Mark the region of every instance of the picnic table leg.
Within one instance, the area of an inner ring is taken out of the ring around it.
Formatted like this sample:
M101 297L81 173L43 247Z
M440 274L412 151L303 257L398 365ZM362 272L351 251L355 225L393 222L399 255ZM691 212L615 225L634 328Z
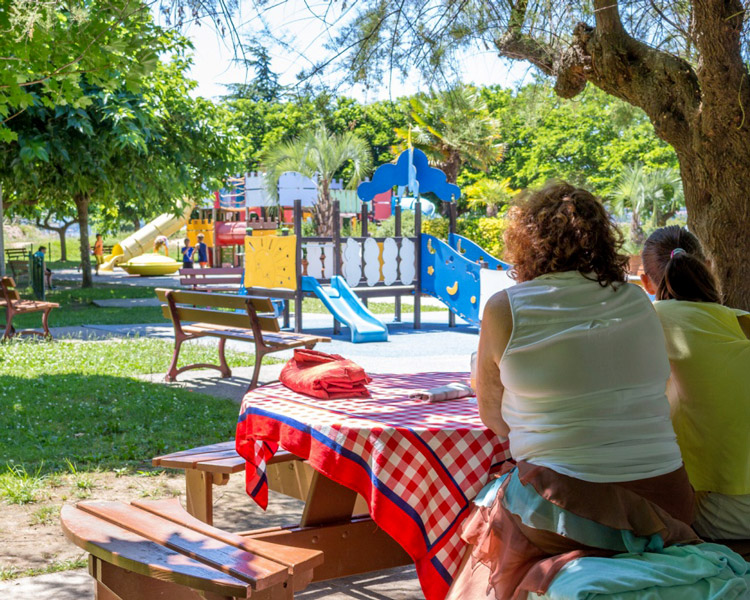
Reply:
M339 522L344 518L350 518L352 514L357 498L357 492L335 482L317 471L313 473L307 500L299 526L307 527Z
M213 521L213 500L212 496L213 474L209 472L192 469L187 469L185 473L186 475L186 508L188 513L194 516L207 524L212 525Z
M52 337L48 325L48 321L49 315L52 309L48 308L43 311L42 320L42 325L45 337Z
M226 378L231 376L231 370L226 362L225 353L226 338L220 338L218 350L220 362L220 370L222 378Z

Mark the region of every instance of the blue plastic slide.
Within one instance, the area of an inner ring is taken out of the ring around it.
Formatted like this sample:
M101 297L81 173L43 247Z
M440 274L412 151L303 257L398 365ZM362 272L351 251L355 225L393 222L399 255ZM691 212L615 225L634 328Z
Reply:
M367 309L342 277L336 276L332 277L330 287L323 287L314 277L302 276L302 291L313 293L319 298L336 319L348 326L351 332L351 342L358 343L388 341L388 328Z

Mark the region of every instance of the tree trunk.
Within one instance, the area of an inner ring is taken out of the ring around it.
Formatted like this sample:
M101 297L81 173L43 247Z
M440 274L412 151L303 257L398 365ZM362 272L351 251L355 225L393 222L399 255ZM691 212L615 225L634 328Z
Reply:
M645 241L645 235L643 231L638 213L633 209L631 220L630 229L630 237L632 242L640 247Z
M133 217L132 219L132 223L134 227L134 231L137 231L141 229L141 225L140 221L138 217Z
M707 147L695 157L680 156L689 228L699 237L710 260L721 287L723 301L727 306L750 310L750 200L747 191L750 187L750 154L736 149L731 153L725 148L714 149Z
M91 269L89 234L89 207L90 199L88 194L77 194L74 198L77 211L77 219L80 230L80 252L82 279L82 288L87 288L92 287L93 283Z
M329 181L321 178L318 199L313 212L316 223L316 227L317 235L323 237L332 237L333 233L333 207L330 195Z
M67 261L66 236L67 229L69 225L65 225L64 227L57 228L57 232L60 240L61 261Z

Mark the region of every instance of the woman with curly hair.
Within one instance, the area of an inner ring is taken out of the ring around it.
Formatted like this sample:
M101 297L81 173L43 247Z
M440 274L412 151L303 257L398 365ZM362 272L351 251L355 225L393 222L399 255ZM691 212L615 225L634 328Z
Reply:
M648 297L638 286L627 283L627 257L619 252L622 237L600 202L589 192L565 183L554 183L528 194L511 212L505 242L518 284L492 297L484 310L477 359L478 402L483 423L500 436L507 436L516 464L482 490L463 529L463 540L473 545L447 597L465 600L484 598L504 600L546 593L555 576L571 561L591 556L605 557L698 541L692 529L693 496L672 427L665 390L670 371L662 330Z
M750 539L750 338L750 313L722 305L719 290L697 237L686 229L678 226L659 228L646 239L642 254L645 273L641 277L644 287L656 297L655 308L665 332L672 375L668 390L673 422L689 478L696 491L696 520L693 525L698 533L712 539Z

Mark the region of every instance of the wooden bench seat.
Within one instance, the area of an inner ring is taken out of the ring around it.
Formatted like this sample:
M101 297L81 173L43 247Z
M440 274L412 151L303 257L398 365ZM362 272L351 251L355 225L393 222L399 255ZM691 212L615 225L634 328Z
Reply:
M61 512L62 529L68 539L89 553L89 571L96 581L96 600L183 600L249 598L257 600L292 600L295 591L304 589L312 579L314 567L322 564L323 556L320 551L291 547L281 544L247 538L212 527L185 512L176 499L150 501L135 501L131 503L87 501L64 506Z
M330 342L330 338L319 336L281 331L277 319L273 314L273 305L269 298L174 290L159 288L155 293L162 302L163 315L172 321L175 332L175 348L172 362L165 377L167 381L174 381L179 374L190 369L211 368L219 370L223 378L231 376L231 371L226 362L224 351L227 338L255 344L255 363L252 379L248 389L257 387L262 359L266 354L299 347L312 348L319 342ZM202 337L215 337L219 339L219 365L200 363L177 368L181 345L185 341Z
M159 467L185 470L186 481L186 504L188 513L209 524L213 523L213 485L225 485L232 474L245 471L245 460L237 454L234 440L181 451L153 458L152 464ZM288 452L280 450L268 462L269 466L290 461L299 461L299 458Z
M6 326L2 340L9 339L16 335L35 335L52 338L47 322L52 309L59 307L59 304L51 302L22 299L19 294L14 279L10 277L4 277L0 282L2 293L0 300L0 307L5 308L6 316ZM31 329L17 331L13 325L13 320L16 315L36 312L42 312L42 331Z

